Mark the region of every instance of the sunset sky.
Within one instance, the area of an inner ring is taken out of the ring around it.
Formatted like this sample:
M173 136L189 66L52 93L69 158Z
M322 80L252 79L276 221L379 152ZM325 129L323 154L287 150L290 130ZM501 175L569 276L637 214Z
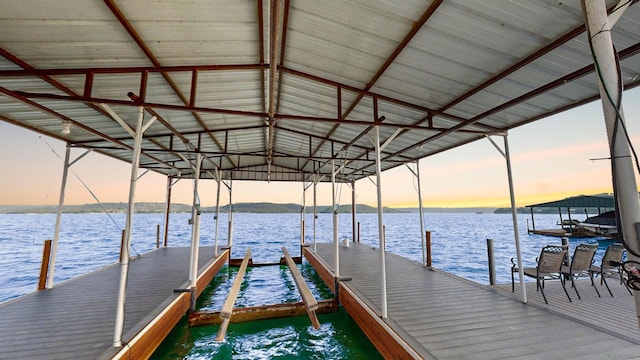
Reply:
M509 140L517 205L521 206L575 195L612 192L610 164L608 160L593 160L610 156L600 100L576 109L516 128L509 133ZM424 159L420 161L423 203L426 207L509 207L509 194L505 161L491 143L485 139ZM4 155L5 169L0 180L0 204L57 204L63 164L64 143L0 121L0 148ZM128 197L130 165L98 154L89 154L72 167L67 188L66 204L83 204L96 202L78 178L88 186L101 202L126 202ZM302 203L302 183L269 183L236 181L233 185L233 203L249 202ZM417 206L418 199L414 178L405 166L384 173L382 180L383 205L393 207ZM166 177L150 172L138 181L136 201L164 202L166 195ZM640 143L640 88L624 93L623 101L626 123L634 146ZM356 183L357 203L376 205L376 190L372 182L365 179ZM180 180L173 189L172 202L190 204L192 200L192 180ZM206 206L215 205L216 185L215 181L201 181L200 194L202 204ZM331 184L318 184L318 203L324 205L331 204ZM349 204L351 200L351 188L342 184L339 200L340 204ZM228 204L229 194L223 187L221 205ZM307 205L313 204L312 191L307 191ZM72 160L84 151L74 148ZM493 138L502 148L502 136Z

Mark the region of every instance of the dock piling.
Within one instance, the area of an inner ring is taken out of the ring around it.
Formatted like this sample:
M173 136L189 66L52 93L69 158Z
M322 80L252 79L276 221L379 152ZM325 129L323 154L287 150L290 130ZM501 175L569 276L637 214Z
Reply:
M45 289L48 275L51 246L52 240L45 240L43 250L42 260L38 285L37 290L41 290Z
M426 231L426 260L427 258L426 266L431 269L432 263L431 242L431 233L430 231Z
M495 285L496 283L496 272L495 265L494 248L493 239L487 239L488 262L489 274L489 281L490 285Z

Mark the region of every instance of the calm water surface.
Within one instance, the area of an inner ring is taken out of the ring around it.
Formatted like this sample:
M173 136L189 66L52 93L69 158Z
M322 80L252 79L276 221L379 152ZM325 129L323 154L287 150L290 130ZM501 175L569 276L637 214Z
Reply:
M154 356L158 359L273 359L333 359L337 358L364 359L380 358L373 347L344 310L337 313L321 316L322 329L314 330L305 317L231 325L225 343L214 342L217 326L189 328L180 323ZM488 284L486 238L494 239L497 279L499 283L510 283L510 258L516 256L511 214L429 213L425 215L425 229L431 231L433 266L483 284ZM0 214L0 303L35 290L41 260L43 240L53 238L55 214ZM57 283L117 261L124 218L124 214L63 214L55 278ZM258 214L236 213L234 217L234 244L232 257L242 258L247 248L251 246L254 262L274 262L282 256L281 247L285 245L293 256L298 255L300 236L300 214ZM236 306L247 306L300 301L287 267L250 268ZM422 261L419 218L417 214L384 214L387 250L416 261ZM163 214L137 214L134 219L132 234L132 254L143 253L155 248L157 225L163 223ZM527 215L518 215L518 222L524 265L533 265L541 247L547 244L561 242L558 238L527 234ZM236 270L224 268L209 287L199 303L201 309L220 310ZM172 214L169 229L169 246L188 246L190 242L189 214ZM378 247L377 214L358 214L362 242ZM331 294L309 265L302 265L301 269L317 298L330 298ZM332 242L332 215L319 213L316 242ZM201 245L213 245L215 236L213 214L202 214ZM339 239L350 238L352 230L351 214L339 214ZM555 228L559 215L536 215L536 228ZM226 214L221 214L218 233L219 246L226 244L228 231ZM306 243L313 243L313 219L310 213L306 218ZM595 243L598 239L571 239L572 248L580 242ZM596 262L603 254L607 243L601 243Z

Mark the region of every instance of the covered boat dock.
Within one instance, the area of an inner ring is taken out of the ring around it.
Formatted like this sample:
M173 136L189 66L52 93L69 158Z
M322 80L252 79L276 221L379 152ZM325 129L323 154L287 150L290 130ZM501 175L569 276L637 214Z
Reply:
M587 232L579 227L580 222L577 217L580 211L584 211L584 219L586 220L589 216L589 210L596 210L598 215L606 211L615 210L616 207L613 195L609 194L601 194L597 195L581 195L554 201L541 203L525 206L530 209L531 217L531 228L527 227L528 233L562 237L581 237L598 236L598 234ZM559 215L558 228L550 229L536 229L535 220L536 209L542 208L552 208L557 209ZM563 219L563 210L567 217ZM574 209L573 217L571 210Z
M340 287L347 281L343 274L353 272L352 284L369 280L377 286L370 289L373 313L384 322L393 322L398 308L411 300L395 296L403 291L392 270L397 258L386 253L381 172L407 165L417 180L423 261L407 273L427 273L419 160L475 141L488 139L504 160L514 228L518 227L508 134L512 129L602 98L619 209L631 259L640 259L640 242L635 224L640 223L640 211L630 141L623 126L622 91L640 85L640 11L637 1L588 0L564 2L540 1L353 1L275 0L157 1L79 0L60 2L0 1L0 120L65 142L66 150L46 290L14 301L10 305L43 299L66 288L53 282L68 170L91 151L131 164L127 215L120 263L113 272L111 300L113 353L129 347L126 306L131 300L127 286L133 276L152 277L134 272L137 261L129 256L137 181L149 171L166 176L165 246L172 187L179 179L193 180L191 252L183 259L188 282L182 290L190 293L190 310L203 285L196 279L201 268L199 188L209 179L217 184L217 209L222 188L227 188L231 205L234 181L283 181L301 184L302 193L314 188L321 182L332 184L333 245L319 244L328 274ZM336 190L341 183L352 187L353 225L350 242L356 241L356 183L362 180L375 182L378 208L378 251L343 266L339 252L359 251L360 247L342 248L339 241ZM448 292L431 291L440 286L457 288L459 281L443 274L416 280L433 302L455 304ZM477 292L478 285L467 284L458 294L467 298L449 310L456 314L474 306L470 293L484 299L487 312L498 316L502 298ZM434 343L408 355L420 357L454 357L474 348L453 341L449 352L438 352ZM535 309L512 300L506 308L546 317ZM486 346L500 346L500 339L475 334L464 341L486 341ZM231 210L226 247L233 248L233 214ZM564 348L555 354L564 359L579 355L575 349ZM429 314L426 301L416 299L414 312ZM25 336L8 345L14 350L28 346ZM520 272L520 301L527 303L526 287ZM583 328L587 337L617 340ZM301 218L300 246L309 244ZM406 343L414 341L400 330L395 334ZM518 232L513 235L521 270ZM82 333L68 333L69 338L82 338ZM524 342L526 331L514 340ZM219 248L216 226L215 251Z

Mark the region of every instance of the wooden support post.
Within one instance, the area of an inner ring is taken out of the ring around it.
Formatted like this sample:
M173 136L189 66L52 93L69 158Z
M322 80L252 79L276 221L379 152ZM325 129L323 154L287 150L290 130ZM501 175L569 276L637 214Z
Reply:
M159 248L160 246L160 226L158 223L157 227L156 240L156 248Z
M246 270L249 260L251 257L251 250L252 249L248 248L246 253L242 264L239 269L233 284L227 297L220 313L220 318L223 319L217 334L216 341L223 341L228 327L233 310L233 307L241 285L243 281L244 274Z
M51 246L52 240L45 240L43 249L43 253L41 266L38 286L36 290L41 290L45 289L48 273L50 256Z
M120 249L119 262L122 262L123 258L123 256L125 245L125 230L122 230L121 235L121 245Z
M430 268L431 268L432 264L431 245L431 235L430 231L426 231L426 243L427 261L426 266Z
M300 272L295 263L289 254L285 247L281 247L283 252L288 266L292 274L295 283L301 296L312 324L315 329L320 329L320 324L316 314L316 311L319 307L318 303L313 294L304 280Z

